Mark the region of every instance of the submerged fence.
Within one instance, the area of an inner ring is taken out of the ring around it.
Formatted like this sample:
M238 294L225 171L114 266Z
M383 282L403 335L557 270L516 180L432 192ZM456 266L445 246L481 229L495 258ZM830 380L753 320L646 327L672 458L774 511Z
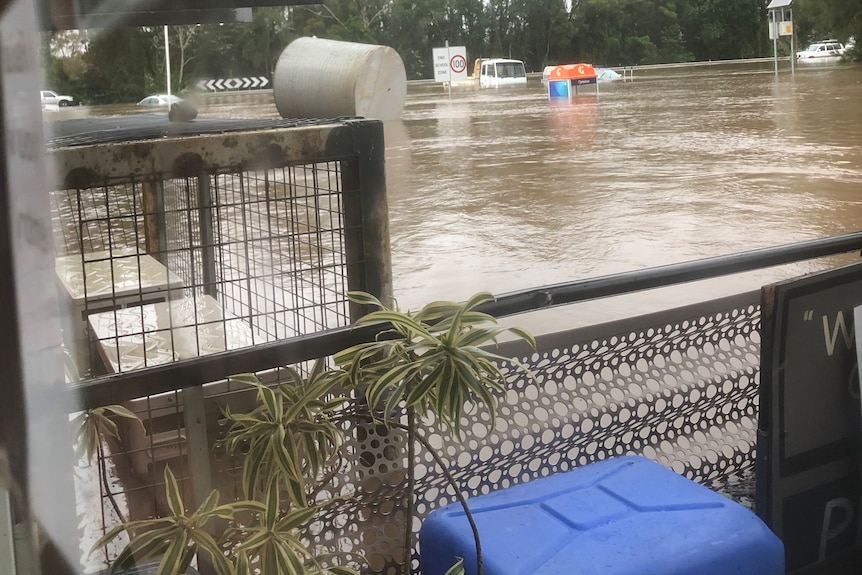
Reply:
M60 292L71 309L63 335L73 364L87 365L69 384L80 393L84 408L123 403L142 416L144 431L128 427L103 460L108 481L100 481L98 466L78 476L81 501L98 498L97 521L82 521L84 548L117 520L114 504L133 518L164 512L162 469L169 464L179 478L188 501L200 500L215 486L226 498L239 497L238 461L226 455L221 442L227 427L221 409L242 410L252 406L252 392L227 381L232 374L251 372L267 383L289 381L285 368L330 355L354 343L374 339L375 330L346 327L363 311L347 303L346 290L361 289L385 296L391 291L380 123L348 120L196 134L156 141L77 145L67 137L56 141L55 159L64 183L53 194ZM617 455L640 453L713 488L753 467L759 374L759 294L746 294L541 337L535 351L515 343L502 343L496 351L530 366L536 382L513 370L508 375L509 390L499 396L497 427L486 433L485 420L464 422L465 437L456 444L436 421L423 421L423 433L443 457L466 495L477 495ZM401 433L343 417L340 424L347 440L325 497L340 496L307 527L306 536L318 550L338 553L370 573L403 573L404 532L437 507L454 501L455 493L428 452L420 449L416 459L415 509L409 517L406 502L406 441ZM842 253L862 249L862 233L541 288L503 296L485 311L502 316ZM81 514L92 520L94 511L82 504ZM110 548L97 562L112 559Z

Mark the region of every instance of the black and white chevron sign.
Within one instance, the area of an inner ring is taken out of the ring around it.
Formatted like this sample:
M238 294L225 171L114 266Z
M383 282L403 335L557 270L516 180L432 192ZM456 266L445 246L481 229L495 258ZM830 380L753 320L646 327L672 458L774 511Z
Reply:
M197 83L197 87L202 91L242 90L247 89L258 89L266 87L270 81L265 77L259 76L257 77L245 77L239 78L217 79L202 80Z

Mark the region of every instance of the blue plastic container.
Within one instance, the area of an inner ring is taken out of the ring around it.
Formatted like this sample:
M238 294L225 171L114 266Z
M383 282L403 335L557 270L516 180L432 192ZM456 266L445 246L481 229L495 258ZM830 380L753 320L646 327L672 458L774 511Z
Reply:
M485 575L729 575L785 575L783 544L758 517L744 507L643 457L628 456L597 463L474 498L468 502L481 537ZM422 575L442 575L462 556L468 575L476 572L475 542L462 508L456 503L435 511L425 520L419 533Z

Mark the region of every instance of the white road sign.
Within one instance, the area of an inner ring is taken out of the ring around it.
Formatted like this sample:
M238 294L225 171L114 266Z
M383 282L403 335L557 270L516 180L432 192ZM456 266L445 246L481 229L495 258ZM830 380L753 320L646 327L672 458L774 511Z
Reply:
M467 69L466 46L450 46L449 47L433 48L434 78L436 82L445 82L461 80L466 80L468 76Z

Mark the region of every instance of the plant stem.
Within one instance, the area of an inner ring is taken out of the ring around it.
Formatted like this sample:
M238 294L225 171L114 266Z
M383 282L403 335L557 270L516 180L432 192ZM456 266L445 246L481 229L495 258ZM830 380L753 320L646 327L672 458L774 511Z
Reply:
M308 501L312 503L316 500L317 495L330 484L330 482L342 471L343 457L339 454L337 458L337 463L333 463L332 468L322 477L320 482L312 489L308 495Z
M108 481L104 451L101 440L99 440L98 447L98 465L101 477L102 484L106 494L120 522L125 525L126 521L112 492Z
M479 533L471 512L458 484L454 477L448 469L446 464L424 436L416 429L414 423L414 439L420 442L430 453L446 478L448 482L453 488L458 499L464 511L471 528L475 542L477 558L477 575L483 575L483 566L482 553ZM408 426L395 422L390 422L390 426L410 431Z
M407 409L407 417L408 421L407 428L408 462L407 471L407 517L405 534L404 563L405 575L412 575L412 558L413 540L412 525L414 505L413 503L415 479L414 468L413 462L415 461L415 441L416 435L415 410L412 406Z

